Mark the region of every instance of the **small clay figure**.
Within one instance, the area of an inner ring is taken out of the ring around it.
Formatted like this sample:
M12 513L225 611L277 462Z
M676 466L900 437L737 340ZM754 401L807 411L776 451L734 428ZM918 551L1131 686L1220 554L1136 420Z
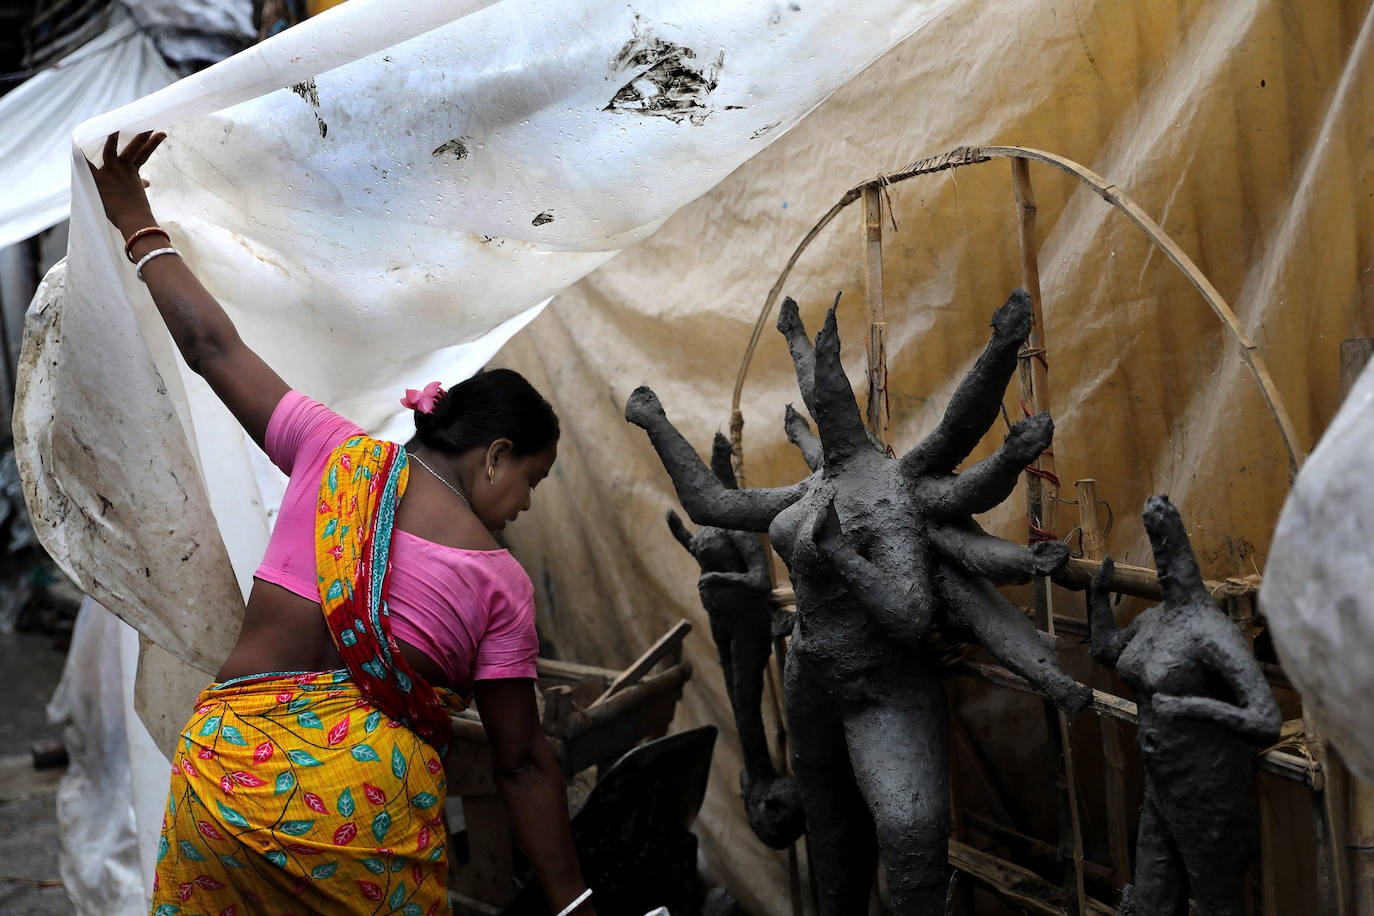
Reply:
M1180 516L1165 496L1153 496L1147 503L1142 517L1153 548L1164 602L1138 616L1125 629L1117 629L1108 597L1114 564L1106 559L1090 590L1092 657L1115 668L1136 694L1139 713L1138 743L1145 766L1144 801L1137 840L1134 885L1126 889L1119 912L1125 916L1184 916L1191 895L1198 916L1237 916L1244 912L1243 884L1256 830L1251 779L1255 749L1278 740L1281 716L1260 669L1234 624L1220 611L1206 590Z
M799 789L794 778L778 776L770 757L762 715L763 680L772 649L771 581L766 554L757 534L706 526L691 534L674 510L667 512L667 523L674 536L695 558L703 571L697 586L719 656L744 755L741 787L750 826L765 844L780 849L788 847L804 832L805 824ZM713 445L711 467L723 486L736 490L737 483L730 461L730 443L718 432Z
M638 388L627 401L626 418L647 431L690 517L700 525L767 532L790 570L798 607L786 668L786 693L795 771L801 786L822 916L851 916L867 908L874 859L882 855L892 909L898 916L943 912L947 887L948 787L945 703L940 667L924 638L934 620L949 620L970 630L998 659L1046 692L1065 710L1078 711L1090 700L1091 692L1065 675L1026 617L996 592L991 584L1050 574L1068 559L1064 544L1023 548L981 532L970 516L993 508L1011 493L1021 472L1050 442L1053 427L1047 414L1020 421L993 455L958 474L953 473L1000 415L1002 397L1032 320L1029 299L1019 290L994 314L992 340L955 393L938 427L902 459L892 459L870 439L842 366L834 307L814 345L806 337L794 301L785 301L778 324L792 352L803 400L818 425L820 469L800 483L780 488L732 489L722 484L672 425L650 388ZM810 446L801 416L792 412L788 432Z

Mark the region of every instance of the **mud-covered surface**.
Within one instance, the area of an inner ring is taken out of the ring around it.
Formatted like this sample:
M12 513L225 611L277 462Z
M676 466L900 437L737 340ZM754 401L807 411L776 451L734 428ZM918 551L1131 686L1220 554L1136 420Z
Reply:
M1190 897L1201 916L1238 916L1245 912L1245 873L1255 845L1256 817L1252 783L1254 753L1277 740L1282 718L1263 675L1234 623L1221 612L1206 589L1181 518L1166 496L1153 496L1142 515L1154 554L1165 601L1118 630L1109 601L1112 562L1106 561L1090 592L1092 656L1115 669L1136 694L1139 713L1138 743L1145 768L1144 800L1137 838L1135 881L1124 892L1120 912L1129 916L1186 916Z
M437 157L452 155L454 159L461 160L467 158L470 154L471 137L458 137L447 141L433 150L431 155Z
M803 401L816 423L816 434L798 411L787 411L787 433L817 471L797 485L768 489L734 490L708 469L670 422L650 388L636 389L626 406L626 418L646 430L692 520L701 525L766 532L791 573L798 613L786 666L786 694L793 764L801 788L822 916L846 916L866 909L876 859L884 864L892 910L900 915L943 912L948 879L946 856L949 822L946 710L940 667L925 642L932 625L967 634L1071 713L1084 708L1092 692L1068 676L1030 622L992 586L1052 574L1067 560L1067 547L1058 541L1027 548L986 534L972 519L1010 497L1024 468L1049 446L1054 427L1045 413L1015 424L996 453L958 473L954 473L1000 416L1003 396L1032 323L1029 297L1018 289L993 316L991 340L953 395L938 426L908 454L894 459L867 431L841 360L835 305L814 343L807 337L795 302L785 301L778 322L792 355Z
M321 116L319 111L321 103L316 81L312 78L292 85L289 89L304 100L311 106L321 138L327 137L328 126Z
M696 51L657 36L651 27L636 16L631 37L612 60L610 70L612 78L624 80L603 110L666 118L677 123L686 120L695 125L703 124L712 111L709 97L717 87L720 73L724 67L724 52L720 51L708 61L699 60Z

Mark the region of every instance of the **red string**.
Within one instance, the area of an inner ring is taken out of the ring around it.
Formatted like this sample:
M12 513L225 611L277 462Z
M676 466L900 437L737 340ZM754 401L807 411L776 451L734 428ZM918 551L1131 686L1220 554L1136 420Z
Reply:
M1056 488L1060 488L1061 484L1060 479L1052 472L1033 465L1030 465L1025 468L1026 472L1047 481Z
M1027 522L1029 533L1028 539L1031 544L1048 541L1058 541L1059 539L1053 532L1037 524L1034 519L1027 515Z

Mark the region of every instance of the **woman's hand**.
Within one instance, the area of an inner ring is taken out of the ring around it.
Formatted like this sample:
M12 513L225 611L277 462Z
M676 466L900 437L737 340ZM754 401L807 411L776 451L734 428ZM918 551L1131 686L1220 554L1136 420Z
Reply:
M145 190L149 183L140 177L139 170L166 137L164 133L148 131L136 135L121 152L117 153L118 131L109 135L104 146L101 165L97 166L87 160L108 218L126 238L133 232L154 222Z

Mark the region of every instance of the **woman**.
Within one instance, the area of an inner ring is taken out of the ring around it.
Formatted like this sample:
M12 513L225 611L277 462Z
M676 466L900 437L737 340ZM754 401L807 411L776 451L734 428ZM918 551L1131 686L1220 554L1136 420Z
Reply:
M415 411L416 435L404 447L367 438L360 428L291 389L239 336L227 315L186 266L154 220L138 171L166 136L145 131L117 152L118 134L109 135L100 166L90 165L108 217L126 240L126 253L148 288L180 352L290 480L263 564L256 573L239 639L213 683L202 692L177 749L156 872L153 911L158 916L186 913L400 913L417 916L448 912L443 797L449 706L462 704L453 688L472 691L492 745L496 782L515 832L555 912L592 914L571 839L563 778L539 723L532 685L537 647L529 576L491 534L529 507L531 494L557 457L558 420L551 407L521 376L506 369L481 373L445 394L435 382L401 401Z

